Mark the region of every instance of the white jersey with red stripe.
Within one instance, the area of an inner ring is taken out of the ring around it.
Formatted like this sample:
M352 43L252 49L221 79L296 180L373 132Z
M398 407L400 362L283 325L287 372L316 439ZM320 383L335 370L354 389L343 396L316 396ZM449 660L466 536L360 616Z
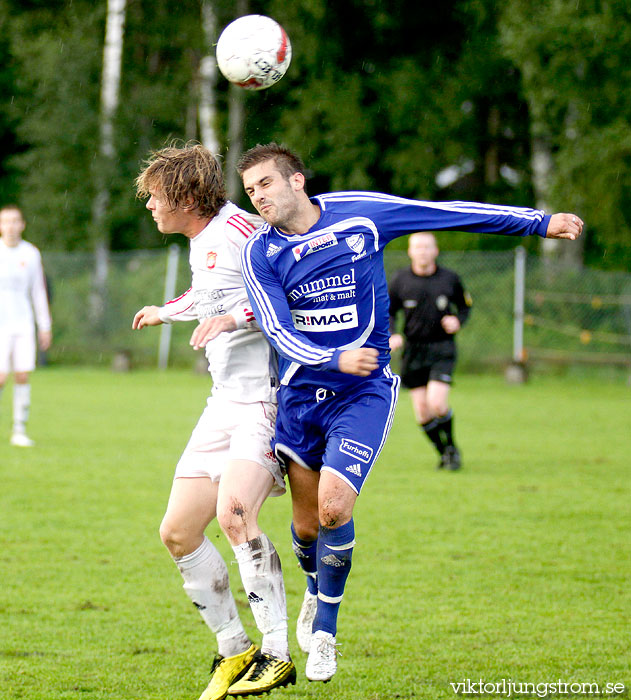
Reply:
M274 401L277 382L277 357L256 322L242 278L240 252L249 237L262 223L262 219L239 208L228 201L218 213L198 235L191 239L189 260L192 273L191 289L160 308L160 319L165 322L196 320L230 314L237 320L237 330L231 333L222 333L205 347L213 383L213 395L218 393L231 400L247 403L258 401Z
M32 333L35 322L40 331L48 331L52 328L40 251L32 244L22 239L15 247L7 246L4 241L0 240L0 332L8 335Z

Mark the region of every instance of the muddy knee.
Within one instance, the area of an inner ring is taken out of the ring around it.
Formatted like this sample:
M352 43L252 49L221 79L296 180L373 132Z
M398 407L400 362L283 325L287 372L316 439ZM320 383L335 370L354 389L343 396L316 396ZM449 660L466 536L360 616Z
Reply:
M253 515L239 499L230 499L229 503L222 507L217 514L217 520L222 530L230 542L233 544L241 543L250 539L258 534L258 529L255 521L252 522Z

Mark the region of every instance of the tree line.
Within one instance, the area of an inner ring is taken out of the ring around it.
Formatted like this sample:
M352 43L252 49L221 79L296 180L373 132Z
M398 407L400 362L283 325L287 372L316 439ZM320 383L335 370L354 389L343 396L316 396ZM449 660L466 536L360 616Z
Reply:
M631 5L625 0L446 0L440 4L414 0L266 0L126 0L118 98L111 117L111 155L103 147L104 45L111 0L0 0L0 205L11 200L23 206L28 220L27 237L41 247L56 250L95 250L101 240L111 250L158 247L165 244L134 194L133 180L149 151L175 139L208 141L209 121L228 174L234 183L233 160L243 148L275 139L299 151L310 170L309 192L367 188L422 199L463 199L577 211L588 224L581 246L573 246L574 263L631 270L631 62ZM293 62L286 76L270 90L249 93L232 88L207 65L220 29L237 16L249 13L270 14L286 28L293 45ZM495 248L515 245L515 240L455 234L442 242L443 247ZM95 216L95 202L104 190L107 194L101 217ZM241 190L232 184L234 198L245 204ZM538 242L526 241L534 251Z

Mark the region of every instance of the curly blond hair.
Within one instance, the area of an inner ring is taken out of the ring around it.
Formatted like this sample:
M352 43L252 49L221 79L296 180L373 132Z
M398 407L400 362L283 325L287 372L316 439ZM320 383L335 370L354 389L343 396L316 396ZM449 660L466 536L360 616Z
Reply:
M174 209L197 209L200 218L213 217L227 201L227 197L221 167L218 161L208 149L198 143L188 143L181 147L171 145L151 153L149 158L144 162L144 167L135 181L136 191L138 198L145 198L157 193Z

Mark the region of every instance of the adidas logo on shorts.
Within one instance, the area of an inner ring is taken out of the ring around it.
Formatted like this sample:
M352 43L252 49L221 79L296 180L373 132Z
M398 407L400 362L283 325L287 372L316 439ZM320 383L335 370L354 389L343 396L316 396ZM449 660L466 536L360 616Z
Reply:
M358 477L361 477L361 469L359 464L352 464L347 467L346 470L347 471Z

